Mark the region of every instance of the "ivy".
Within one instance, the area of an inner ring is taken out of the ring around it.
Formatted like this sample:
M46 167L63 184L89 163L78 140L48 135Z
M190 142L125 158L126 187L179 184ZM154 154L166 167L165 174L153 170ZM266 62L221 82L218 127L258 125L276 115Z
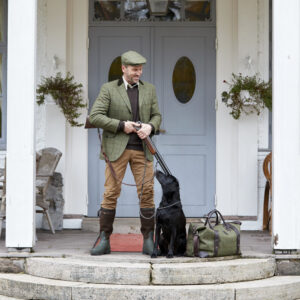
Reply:
M246 115L256 112L258 116L262 110L266 107L270 110L272 110L272 86L271 81L267 82L259 79L257 75L253 76L244 76L240 73L237 75L232 73L232 82L227 82L225 79L223 82L229 85L230 89L222 93L222 100L225 104L225 105L231 109L230 113L234 119L238 119L243 111Z
M71 126L75 127L84 126L75 120L82 114L78 110L82 108L86 107L82 95L82 84L74 83L74 77L68 72L64 79L59 71L55 77L42 77L42 83L37 86L37 104L40 105L44 104L46 95L51 95L56 104L59 106L62 112Z

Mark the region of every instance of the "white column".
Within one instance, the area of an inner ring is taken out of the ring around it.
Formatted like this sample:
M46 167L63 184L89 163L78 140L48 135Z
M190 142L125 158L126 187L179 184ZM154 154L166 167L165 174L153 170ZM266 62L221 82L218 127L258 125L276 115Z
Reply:
M300 22L300 4L299 0L289 0L285 1L277 0L273 0L273 237L278 237L278 244L273 247L276 249L300 249L300 225L299 221L300 201L300 84Z
M231 81L231 74L240 72L244 75L254 75L258 70L258 19L257 14L258 6L257 1L241 0L217 0L217 35L218 39L217 62L217 97L218 101L217 120L217 206L225 215L252 216L257 216L257 148L258 132L257 127L258 119L256 115L242 115L239 120L234 120L221 100L221 93L229 87L223 83L223 80ZM246 222L243 222L243 228L245 228ZM248 56L251 59L249 64Z
M8 42L7 107L7 202L6 215L7 219L6 224L6 247L13 248L30 248L34 246L35 240L35 213L34 209L35 197L35 118L34 114L35 108L35 99L36 35L36 0L8 0Z
M75 128L68 125L66 139L66 171L65 175L66 180L64 181L65 187L65 214L81 215L87 213L88 177L88 130L83 130L83 127ZM83 97L87 100L88 82L88 47L87 43L88 37L88 2L79 0L70 0L68 3L68 27L67 35L68 41L67 48L68 60L67 69L74 75L76 82L83 84ZM87 112L87 108L81 109L82 116L78 119L80 123L84 123ZM76 224L80 224L81 220L69 220L67 221Z

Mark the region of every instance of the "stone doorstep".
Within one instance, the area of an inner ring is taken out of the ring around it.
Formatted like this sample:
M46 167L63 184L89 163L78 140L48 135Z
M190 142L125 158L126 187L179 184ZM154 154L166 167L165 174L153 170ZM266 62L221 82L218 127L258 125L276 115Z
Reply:
M28 275L20 274L0 274L0 293L9 297L17 297L21 299L36 299L59 300L115 300L113 299L121 300L125 299L136 300L142 299L153 300L175 299L188 300L250 300L288 300L300 298L300 276L276 276L271 278L239 283L220 284L212 285L166 286L136 286L132 285L126 286L119 285L93 284L73 282L40 278Z
M114 284L117 282L120 284L149 285L150 279L151 268L149 263L131 263L124 261L120 263L108 261L105 262L101 261L88 261L70 258L53 259L45 258L31 258L26 261L25 273L39 277L77 282L97 283L106 284Z
M183 260L179 258L176 263L168 262L161 262L149 259L141 262L123 260L123 262L115 262L107 257L107 260L101 258L90 260L75 258L31 258L27 259L25 271L27 274L39 277L77 282L82 282L106 284L143 285L176 285L209 284L235 282L261 279L274 276L275 270L275 259L239 259L204 262Z

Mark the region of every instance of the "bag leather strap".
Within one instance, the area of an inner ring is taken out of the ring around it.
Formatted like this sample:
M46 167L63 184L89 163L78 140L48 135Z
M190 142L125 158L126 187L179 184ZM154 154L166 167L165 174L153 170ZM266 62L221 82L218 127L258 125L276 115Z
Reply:
M218 256L219 244L220 240L219 236L219 232L216 230L214 230L214 256L216 257Z
M240 233L238 229L233 225L229 223L228 222L228 226L236 233L237 237L237 244L236 253L237 255L240 254Z
M199 236L196 234L194 234L194 239L193 237L194 245L194 256L197 257L199 256Z

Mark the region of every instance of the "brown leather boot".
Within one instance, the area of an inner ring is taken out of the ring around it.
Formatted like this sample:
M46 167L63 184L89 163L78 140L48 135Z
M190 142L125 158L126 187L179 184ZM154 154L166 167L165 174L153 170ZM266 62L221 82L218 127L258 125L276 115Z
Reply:
M115 216L115 209L111 210L109 209L101 208L100 211L100 233L93 247L90 251L91 255L98 255L107 254L111 253L110 245L110 241L109 239L111 234L113 230L113 224Z
M155 208L141 208L140 214L141 226L141 231L143 235L144 240L142 253L145 254L152 255L153 250L154 246L153 238L154 234L155 214Z

